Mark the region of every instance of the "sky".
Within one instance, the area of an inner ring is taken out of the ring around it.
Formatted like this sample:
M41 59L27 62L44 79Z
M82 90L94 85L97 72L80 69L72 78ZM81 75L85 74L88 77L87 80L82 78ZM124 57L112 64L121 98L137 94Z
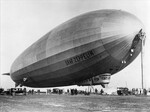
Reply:
M148 31L150 28L150 0L0 0L0 38L0 86L6 89L9 88L14 87L14 83L9 76L2 76L1 74L4 73L10 72L10 69L13 62L23 51L40 38L48 32L57 26L70 19L84 13L91 11L105 9L118 9L126 11L133 14L139 18L143 23L145 27L146 37L146 41L144 49L144 88L150 88L150 69L149 71L150 63L150 31ZM131 64L121 71L112 76L110 82L109 87L123 87L127 86L129 88L141 88L141 59L140 54ZM76 86L72 86L75 88Z

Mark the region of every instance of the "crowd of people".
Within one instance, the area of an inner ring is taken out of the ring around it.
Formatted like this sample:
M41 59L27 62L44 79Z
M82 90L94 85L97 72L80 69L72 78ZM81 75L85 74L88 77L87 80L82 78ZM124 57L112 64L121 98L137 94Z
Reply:
M37 94L61 94L76 95L81 94L88 95L92 93L93 94L103 95L107 95L107 92L104 91L104 89L101 89L99 90L95 88L92 92L90 88L90 90L85 89L87 90L79 90L75 88L76 89L67 89L67 91L62 90L64 89L55 88L51 89L47 89L47 91L40 91L40 89L36 90L32 89L27 90L26 88L13 88L9 89L6 91L5 92L3 88L0 88L0 92L1 96L3 94L10 95L23 93L23 95L25 95L32 94L30 95ZM138 88L132 88L130 91L128 88L124 88L120 87L121 88L117 88L116 92L112 92L112 94L117 93L114 95L148 95L146 94L150 93L150 88L149 90Z

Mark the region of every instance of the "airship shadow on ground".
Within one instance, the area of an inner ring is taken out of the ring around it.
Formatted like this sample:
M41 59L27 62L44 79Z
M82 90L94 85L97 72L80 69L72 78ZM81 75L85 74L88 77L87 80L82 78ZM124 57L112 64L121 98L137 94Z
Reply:
M119 10L99 10L87 13L86 13L76 17L62 24L49 32L36 42L28 48L16 59L12 65L10 73L11 78L16 84L16 85L32 87L53 87L62 86L77 85L81 86L96 85L101 85L104 87L108 84L111 76L116 73L123 69L131 63L138 55L141 51L142 40L145 36L144 29L143 25L139 19L133 15L127 12Z

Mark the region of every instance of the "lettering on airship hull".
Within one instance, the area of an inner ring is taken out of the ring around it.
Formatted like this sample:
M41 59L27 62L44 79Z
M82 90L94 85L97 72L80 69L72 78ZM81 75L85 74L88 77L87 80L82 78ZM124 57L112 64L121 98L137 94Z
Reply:
M90 50L90 51L83 53L74 57L70 58L65 61L66 65L70 65L80 62L84 60L86 60L94 56L94 54L95 54L93 50Z

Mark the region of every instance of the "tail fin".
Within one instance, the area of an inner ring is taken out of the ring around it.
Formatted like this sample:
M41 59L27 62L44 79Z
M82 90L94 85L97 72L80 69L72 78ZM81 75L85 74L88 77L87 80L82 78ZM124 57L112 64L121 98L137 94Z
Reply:
M10 73L4 73L1 75L10 75Z

